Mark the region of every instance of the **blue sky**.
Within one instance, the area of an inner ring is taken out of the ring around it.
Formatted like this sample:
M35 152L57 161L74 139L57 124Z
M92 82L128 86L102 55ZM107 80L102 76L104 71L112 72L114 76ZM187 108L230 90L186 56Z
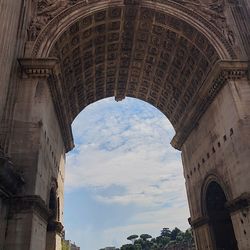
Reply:
M132 234L148 233L156 237L164 226L171 228L177 226L183 230L188 228L187 219L189 215L180 152L171 147L170 142L174 134L172 126L164 115L154 107L142 101L131 98L127 98L121 102L117 102L112 98L107 98L90 105L81 112L73 123L73 131L76 148L67 155L66 164L66 171L64 217L64 223L66 231L66 238L71 240L81 247L81 250L97 250L103 247L110 246L118 247L127 242L126 238Z

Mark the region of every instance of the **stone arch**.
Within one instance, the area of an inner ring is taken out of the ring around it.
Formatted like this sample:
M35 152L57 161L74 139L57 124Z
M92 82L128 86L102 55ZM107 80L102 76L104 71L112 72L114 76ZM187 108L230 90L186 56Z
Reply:
M204 184L201 191L201 200L202 215L208 223L208 228L212 242L211 243L214 249L223 249L234 250L238 249L236 237L233 226L230 211L227 206L228 202L232 199L232 195L230 190L228 187L218 175L214 173L208 175L205 179Z
M200 116L199 111L204 111L221 86L210 79L210 75L214 76L219 74L221 61L236 58L235 54L230 44L220 31L210 22L206 18L181 4L169 1L125 1L117 0L112 2L104 0L95 2L82 1L66 9L49 22L45 28L41 31L31 48L26 54L27 58L31 56L34 60L47 59L53 57L58 59L58 71L55 77L50 77L52 95L60 101L56 101L60 125L63 129L67 142L66 151L71 150L73 143L72 134L70 126L77 114L89 104L106 97L114 96L118 101L128 96L143 100L153 105L166 115L176 131L176 135L172 142L173 146L180 149L187 136ZM199 94L204 86L206 90ZM222 78L222 85L227 81ZM64 99L64 108L61 103ZM202 97L197 99L198 95Z
M208 174L206 178L204 178L204 179L200 194L201 210L202 216L204 216L206 217L208 213L206 207L206 195L209 185L213 182L217 183L222 189L225 194L225 196L227 200L228 201L232 200L232 193L230 188L229 187L222 179L218 174L213 172L213 173Z
M63 198L64 168L64 154L74 148L71 125L77 114L89 104L109 96L115 96L118 101L128 95L143 100L155 106L168 117L176 132L172 145L182 151L184 168L184 172L201 167L187 183L190 209L193 213L190 221L194 227L199 249L208 249L210 245L209 226L205 218L198 217L206 213L204 195L213 181L219 184L230 204L232 218L238 228L236 232L240 249L247 249L250 243L245 228L249 227L250 213L245 212L249 206L249 164L249 28L249 0L229 1L194 0L190 1L173 0L41 0L27 1L24 5L11 1L5 0L6 7L1 17L3 34L7 23L10 27L7 33L1 36L2 46L1 57L5 63L2 68L3 77L0 84L5 92L0 95L2 104L1 115L0 139L4 154L8 153L13 164L5 164L7 176L2 183L11 195L4 193L4 199L11 200L11 210L17 215L8 217L8 227L0 232L0 237L5 236L4 248L19 248L22 241L22 249L45 249L44 242L48 223L50 186L48 180L52 174L57 178L59 187L58 195ZM47 235L47 243L55 244L49 249L54 249L62 228L60 221L54 221L50 225L50 231ZM207 178L201 192L200 187L210 170L220 174L223 179L213 174ZM32 227L27 226L27 220L15 220L23 215L24 210ZM50 140L50 148L45 145L44 130ZM17 187L22 183L22 188L10 188L9 173L13 175L10 186ZM215 153L214 144L223 142L224 147L220 146ZM16 60L18 55L24 57L19 60L21 68L20 72ZM235 176L229 187L222 180L230 180ZM64 55L64 48L67 43L71 45ZM22 176L17 175L12 171L13 166ZM227 136L230 130L236 131L233 136ZM40 242L34 235L35 231L41 238ZM39 91L38 86L44 86L44 91ZM38 19L46 16L42 24ZM89 17L91 24L85 23ZM12 204L12 195L16 199ZM242 208L245 208L242 219ZM44 7L41 12L41 2Z
M49 204L49 208L51 212L51 218L49 218L53 220L57 218L57 199L56 190L53 188L50 189Z
M42 30L35 41L30 50L27 50L26 57L48 57L55 42L68 27L81 18L102 10L106 8L111 8L131 6L137 6L149 8L156 11L174 16L186 22L195 28L208 39L210 43L214 46L221 60L231 59L235 59L236 55L230 43L219 29L213 24L207 20L207 16L202 15L183 5L172 1L152 1L148 0L140 1L132 1L116 0L111 2L106 0L102 0L97 2L82 1L66 9L60 13L47 24ZM206 6L203 6L205 14L207 11ZM212 17L216 18L216 14ZM215 13L211 13L212 16Z
M48 205L47 205L50 211L50 216L49 220L52 222L56 220L57 220L58 216L58 199L57 201L58 197L57 191L58 187L58 185L57 181L54 177L51 182L50 189L48 190L49 192Z

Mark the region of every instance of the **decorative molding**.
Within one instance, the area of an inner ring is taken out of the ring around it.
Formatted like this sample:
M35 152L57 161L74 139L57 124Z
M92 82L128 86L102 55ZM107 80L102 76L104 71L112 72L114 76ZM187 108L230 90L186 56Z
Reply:
M67 94L61 90L61 83L60 78L58 74L53 74L48 77L48 81L52 97L52 98L57 116L62 135L62 138L64 142L65 148L66 153L73 149L74 147L73 136L71 127L71 123L73 119L70 111L65 102L68 99L63 95Z
M126 95L144 100L159 108L167 116L177 132L172 142L173 147L180 148L210 103L228 79L242 77L244 72L237 68L233 70L234 65L229 69L221 70L221 63L214 65L221 56L235 58L234 52L231 45L219 30L205 18L187 5L187 1L171 1L167 0L145 1L134 0L120 1L94 1L80 1L59 13L41 32L34 43L32 55L35 57L39 55L48 56L46 53L52 52L60 58L60 64L50 59L23 59L20 63L22 67L23 77L47 77L62 133L66 150L67 151L73 148L73 141L71 129L71 123L80 111L90 103L108 96L115 96L117 100L122 100ZM208 6L221 16L225 5L219 1ZM170 56L158 46L162 43L172 48ZM61 33L72 34L73 39L66 41L67 37L57 40ZM119 24L110 28L106 25L98 25L98 22ZM104 52L99 47L104 41L109 49ZM93 46L99 49L98 53L93 54L88 49ZM145 35L150 29L149 42L145 41ZM56 34L52 34L53 28L58 27L58 23L62 24L61 28L55 29ZM182 61L187 61L183 67L186 73L180 70ZM107 29L112 29L112 34L107 35ZM98 33L91 32L98 28ZM117 11L118 15L114 15L113 11ZM70 18L75 13L75 19ZM132 25L134 19L137 25ZM78 39L84 35L85 39ZM179 40L174 39L177 34ZM191 21L186 21L189 16ZM44 65L39 62L44 60ZM172 44L179 44L173 47ZM183 17L179 17L182 12ZM166 34L166 39L162 34ZM67 30L62 29L66 26Z
M230 80L248 79L249 73L249 62L231 61L220 61L215 65L213 69L209 74L206 80L203 84L200 89L193 98L193 102L189 103L189 106L186 111L185 110L186 114L180 122L176 129L176 134L172 140L171 145L175 148L181 150L182 146L191 132L197 125L200 119L221 89L226 83Z
M229 4L233 7L236 7L240 5L239 0L227 0Z
M35 14L30 23L28 30L28 40L31 41L35 41L37 37L41 31L53 18L66 9L76 4L81 1L88 3L88 0L38 0L33 4L37 5L35 7Z
M73 119L89 104L106 97L115 96L116 100L120 100L127 96L138 98L150 103L159 109L167 116L174 127L182 117L188 104L199 89L211 68L219 58L214 48L206 38L192 26L170 15L156 12L150 8L137 8L133 6L119 7L106 9L92 15L84 16L76 21L73 26L69 26L64 34L72 34L74 40L68 36L57 41L53 50L53 55L59 55L61 70L60 80L62 84L61 88L69 116ZM98 23L110 23L111 34L109 34L107 25ZM108 49L103 49L104 40ZM133 20L137 20L135 28ZM94 47L97 53L92 53ZM51 82L58 82L53 80L51 76ZM85 39L80 39L83 35Z
M214 1L211 3L202 3L195 1L177 0L173 0L173 1L183 5L192 10L195 12L197 12L200 14L216 26L220 25L218 26L223 29L226 27L222 24L225 22L226 18L224 14L225 6L225 2L224 0L220 0Z
M53 74L55 68L58 61L56 58L22 58L18 60L21 67L22 77L25 78L38 78L36 77L46 78Z
M244 193L242 194L238 197L232 200L227 202L226 204L226 208L232 213L237 211L240 210L246 209L250 207L250 193Z
M50 211L40 196L36 195L31 195L27 196L18 196L11 198L10 203L10 215L26 212L35 212L39 214L45 221L48 221L49 218L51 213L50 212Z
M229 213L233 213L240 210L248 209L250 206L250 193L243 193L238 197L232 200L227 202L225 206L231 212ZM209 223L209 217L207 216L203 216L191 221L191 218L188 219L188 221L192 228L195 229Z
M193 1L177 0L172 1L168 0L155 0L158 2L165 4L168 2L167 4L189 15L194 18L201 23L207 28L214 33L224 46L232 59L236 59L236 55L232 47L232 33L230 29L226 24L226 19L223 12L224 10L224 0L218 0L211 4L205 5L194 3ZM221 23L219 29L218 27L219 23Z
M185 7L185 2L193 3L190 1L177 1L163 0L147 1L143 1L127 0L127 4L132 3L138 5L142 7L146 6L150 7L153 3L155 9L155 2L159 3L166 7L168 6L184 13L192 17L197 21L201 23L207 29L213 32L224 47L227 51L229 56L235 60L236 56L231 44L234 40L233 35L231 31L228 27L223 24L224 29L218 29L218 22L214 23L214 15L216 14L222 17L222 15L217 13L219 10L211 6L205 8L210 10L209 11L211 18L209 20L200 13L204 13L196 11L205 7L204 6L198 7L192 4L193 8L186 6ZM39 53L41 46L49 31L66 17L70 16L72 13L88 6L90 7L92 4L98 2L95 0L89 1L80 1L73 4L69 5L54 18L46 22L40 20L36 21L38 23L37 27L32 28L34 24L28 29L32 31L29 37L31 37L34 42L32 51L30 56L36 57ZM114 5L122 4L122 1L114 1L114 4L108 4L110 7ZM107 7L107 2L103 1L105 3L104 7ZM163 11L159 6L159 11L165 12ZM214 13L213 15L210 13ZM35 34L34 36L32 32ZM213 10L209 9L212 8Z
M50 222L49 222L47 227L47 231L52 232L54 232L60 235L64 234L63 233L64 226L63 226L61 222L57 221L52 221Z
M249 44L250 36L250 27L249 25L250 21L249 8L247 3L245 3L249 0L240 0L242 1L236 0L229 0L231 12L236 25L236 29L237 27L239 31L239 35L245 50L248 60L250 57L250 48Z
M193 229L195 229L209 223L209 218L207 216L203 216L201 217L200 217L194 220L191 220L191 218L188 219L188 221L190 225Z
M124 4L127 5L137 5L141 4L142 0L124 0Z
M93 4L101 2L98 0L90 0L88 1L86 0L78 1L74 4L58 14L58 15L48 22L45 24L44 22L42 29L38 32L37 37L34 42L33 47L31 52L31 56L34 57L40 56L42 55L38 55L38 53L43 42L46 38L50 30L51 28L52 30L54 26L58 26L58 22L59 24L63 18L70 17L73 12L77 12L80 9L88 7L87 9L88 13L90 8L89 7ZM103 5L105 6L100 6L100 8L97 8L93 6L92 7L97 10L107 7L107 4ZM113 1L116 2L121 2L121 0L117 0L119 1ZM47 56L50 52L50 50L48 54L43 56ZM104 3L107 1L103 1Z
M224 193L226 197L226 200L231 200L233 196L232 197L232 193L231 186L224 182L224 179L217 169L211 169L203 178L203 183L200 190L200 195L199 195L201 203L201 211L204 216L207 216L208 214L206 202L207 191L210 184L213 182L217 183L220 186Z

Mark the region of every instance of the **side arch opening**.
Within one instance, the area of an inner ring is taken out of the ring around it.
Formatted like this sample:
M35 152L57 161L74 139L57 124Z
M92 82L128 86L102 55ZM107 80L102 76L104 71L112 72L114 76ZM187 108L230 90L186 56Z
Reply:
M207 215L209 218L211 234L212 236L215 249L220 250L238 250L237 242L236 240L233 226L229 210L226 207L227 198L221 186L217 182L213 181L208 185L205 196L205 204Z
M56 192L54 188L51 188L50 192L49 203L49 209L51 213L50 219L51 221L56 220L58 216L58 212L57 197Z

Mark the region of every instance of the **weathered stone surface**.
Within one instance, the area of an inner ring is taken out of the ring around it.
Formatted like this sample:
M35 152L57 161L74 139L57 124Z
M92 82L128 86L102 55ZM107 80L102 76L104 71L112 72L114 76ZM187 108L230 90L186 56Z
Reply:
M23 250L31 249L41 250L60 249L60 232L62 228L63 192L65 153L74 147L70 123L88 105L102 98L114 96L118 102L129 95L152 104L165 114L176 130L176 134L171 144L182 151L184 171L191 216L190 222L194 229L197 249L217 249L214 238L206 202L208 186L213 182L219 183L225 195L239 249L246 250L250 249L250 227L249 200L250 186L249 164L250 118L249 108L250 102L249 65L250 51L250 4L248 0L112 0L28 0L24 1L1 0L0 7L0 150L9 156L13 166L6 157L0 159L0 249Z

